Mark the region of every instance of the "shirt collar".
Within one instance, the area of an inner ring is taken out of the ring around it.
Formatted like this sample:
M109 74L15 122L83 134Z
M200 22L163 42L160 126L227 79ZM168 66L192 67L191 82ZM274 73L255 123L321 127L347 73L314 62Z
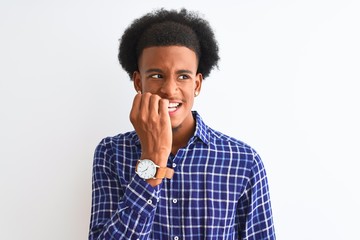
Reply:
M208 127L204 122L201 117L198 113L197 111L192 111L192 113L196 123L196 126L194 136L190 139L189 143L195 141L196 139L200 139L203 143L208 144L209 142ZM136 145L140 145L140 141L138 136L135 131L134 134L134 140Z
M192 112L194 117L194 118L196 121L196 127L195 131L194 136L195 137L199 138L203 143L208 144L209 142L208 126L205 124L201 117L196 110Z

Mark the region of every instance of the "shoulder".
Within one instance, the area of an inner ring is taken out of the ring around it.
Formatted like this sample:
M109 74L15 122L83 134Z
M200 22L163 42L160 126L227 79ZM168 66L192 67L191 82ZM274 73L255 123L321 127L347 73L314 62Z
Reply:
M246 169L246 174L245 174L252 183L253 184L261 179L266 178L266 172L264 164L259 154L253 147L246 143L233 137L227 135L221 132L209 128L209 134L213 137L209 138L212 139L211 144L213 149L216 149L217 152L223 152L229 156L225 159L231 160L232 164L240 168Z
M102 158L104 157L109 158L110 158L114 155L118 155L122 152L131 152L134 147L135 149L138 144L139 140L137 135L135 131L130 131L132 132L127 132L123 133L113 136L108 136L103 138L97 145L95 151L95 157L98 156Z
M230 157L234 157L237 159L241 159L251 161L255 159L258 155L254 148L253 148L248 144L243 141L223 133L210 127L210 126L205 123L197 112L193 112L196 119L197 125L196 134L204 143L209 145L209 148L213 150L217 155L221 153L227 154Z
M209 127L208 126L208 130L209 142L212 144L216 146L224 147L225 146L244 151L250 153L257 154L254 148L253 148L248 144L243 141L228 135L216 130Z
M127 132L112 136L105 137L100 141L96 147L94 155L94 166L108 167L113 170L119 163L122 164L127 163L127 160L131 160L138 152L138 137L135 131L130 131L132 132Z
M248 168L262 168L263 163L257 151L250 145L243 141L208 127L209 144L211 148L219 152L224 152L228 154L230 158L231 158L243 163L241 165L245 164Z
M129 132L121 133L117 135L113 136L109 136L105 137L99 142L98 146L103 146L109 148L113 148L117 146L126 145L132 145L137 143L138 142L138 138L136 133L135 131L131 131Z

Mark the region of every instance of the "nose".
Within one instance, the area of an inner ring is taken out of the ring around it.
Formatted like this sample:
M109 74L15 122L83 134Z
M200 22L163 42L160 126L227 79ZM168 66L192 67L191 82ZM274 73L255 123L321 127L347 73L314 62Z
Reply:
M178 91L178 87L176 79L173 77L165 78L160 90L160 91L163 95L168 96L172 96Z

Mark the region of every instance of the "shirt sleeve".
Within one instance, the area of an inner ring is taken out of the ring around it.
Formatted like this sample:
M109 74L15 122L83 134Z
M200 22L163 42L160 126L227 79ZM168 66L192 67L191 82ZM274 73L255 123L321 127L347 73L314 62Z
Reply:
M268 182L264 166L259 156L255 153L253 164L251 169L248 183L245 192L242 196L238 204L238 209L237 213L238 219L238 231L239 239L246 240L276 240L275 234L269 191Z
M150 232L157 204L159 198L160 186L152 187L145 181L135 174L132 180L127 185L121 181L122 177L118 175L113 158L113 152L104 139L97 147L95 151L93 167L92 194L92 201L91 216L89 236L89 240L102 239L147 239Z

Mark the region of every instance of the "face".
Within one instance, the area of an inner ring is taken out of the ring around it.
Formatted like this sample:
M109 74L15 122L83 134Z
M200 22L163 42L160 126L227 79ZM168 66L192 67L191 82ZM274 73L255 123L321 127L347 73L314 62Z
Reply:
M163 46L159 47L153 47L145 48L139 58L138 67L139 65L139 71L134 72L133 78L136 91L148 92L159 95L162 98L169 99L169 113L173 129L182 127L189 128L194 126L194 120L191 111L194 102L195 94L200 92L202 81L202 76L199 72L197 75L198 61L195 52L186 47L180 46Z

